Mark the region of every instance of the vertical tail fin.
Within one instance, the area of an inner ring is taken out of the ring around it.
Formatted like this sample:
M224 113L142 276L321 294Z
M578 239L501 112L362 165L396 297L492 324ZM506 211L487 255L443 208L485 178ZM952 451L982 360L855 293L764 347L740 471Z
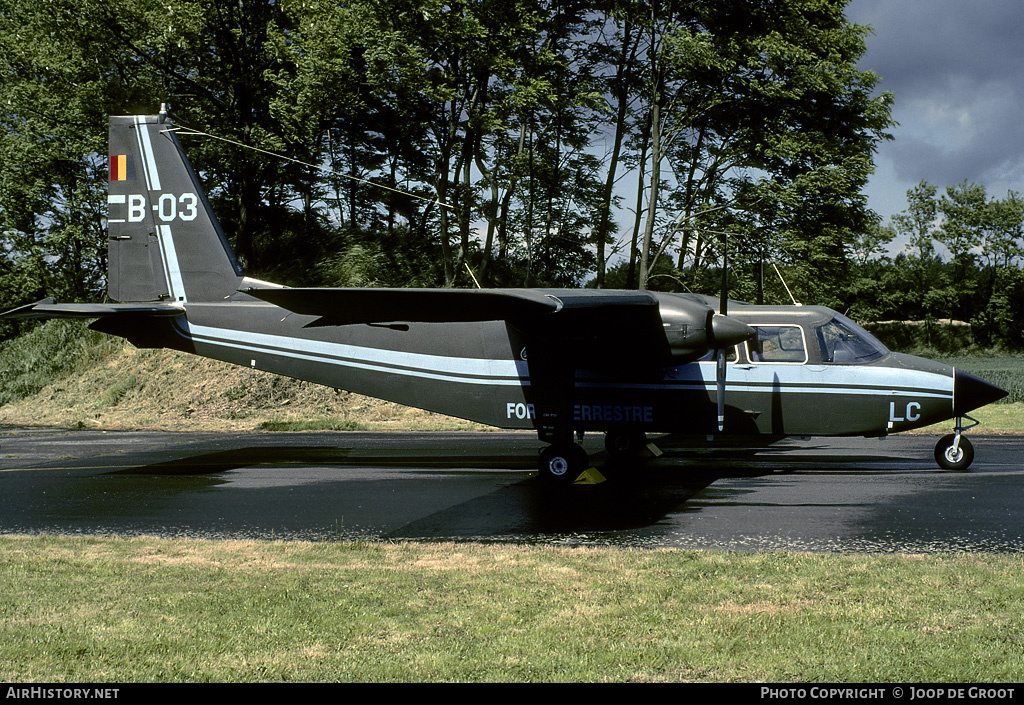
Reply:
M218 301L236 292L243 275L241 267L175 134L173 124L162 115L111 117L109 124L110 174L108 197L109 215L108 293L112 299L126 302L149 301Z

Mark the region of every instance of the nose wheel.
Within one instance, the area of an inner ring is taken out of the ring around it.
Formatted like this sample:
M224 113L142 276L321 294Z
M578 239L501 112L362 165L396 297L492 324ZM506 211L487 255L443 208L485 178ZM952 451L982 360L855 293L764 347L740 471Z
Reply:
M961 432L966 429L962 424L962 418L958 417L956 421L955 432L942 437L938 442L935 448L934 455L937 464L945 470L958 471L967 470L974 460L974 451L972 443ZM973 422L968 428L978 425L977 421L968 417L964 417Z

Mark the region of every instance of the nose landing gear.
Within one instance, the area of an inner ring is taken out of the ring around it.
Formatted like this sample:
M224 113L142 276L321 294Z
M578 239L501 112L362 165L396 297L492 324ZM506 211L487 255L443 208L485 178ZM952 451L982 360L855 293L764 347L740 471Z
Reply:
M956 417L955 429L954 433L943 436L938 442L935 448L934 455L937 464L943 469L955 471L966 471L972 463L974 458L973 444L961 433L966 429L977 426L979 422L968 416ZM964 427L961 422L965 418L972 422L969 426Z

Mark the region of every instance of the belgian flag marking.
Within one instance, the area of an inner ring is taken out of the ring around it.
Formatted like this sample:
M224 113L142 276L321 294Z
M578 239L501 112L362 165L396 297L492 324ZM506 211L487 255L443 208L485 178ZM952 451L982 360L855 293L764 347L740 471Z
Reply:
M136 173L133 155L129 154L124 154L120 155L110 155L110 181L116 181L136 180Z

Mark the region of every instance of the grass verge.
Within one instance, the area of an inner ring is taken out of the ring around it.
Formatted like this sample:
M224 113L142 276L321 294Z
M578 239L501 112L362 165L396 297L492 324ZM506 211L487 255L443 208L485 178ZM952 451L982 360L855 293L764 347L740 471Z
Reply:
M1021 556L965 555L940 557L717 553L586 548L563 549L502 545L317 543L38 536L0 536L0 680L13 681L83 682L250 681L530 681L1009 682L1024 674L1024 591L1020 591Z
M978 426L966 432L979 435L990 434L1002 434L1011 435L1024 434L1024 403L1018 402L1011 403L997 403L972 411L969 415L979 422ZM952 432L954 424L952 420L908 432L915 434L941 435Z
M133 429L184 431L328 430L450 430L483 428L473 423L351 393L170 350L138 350L126 342L89 331L80 321L49 321L23 337L0 344L0 425L74 428Z

